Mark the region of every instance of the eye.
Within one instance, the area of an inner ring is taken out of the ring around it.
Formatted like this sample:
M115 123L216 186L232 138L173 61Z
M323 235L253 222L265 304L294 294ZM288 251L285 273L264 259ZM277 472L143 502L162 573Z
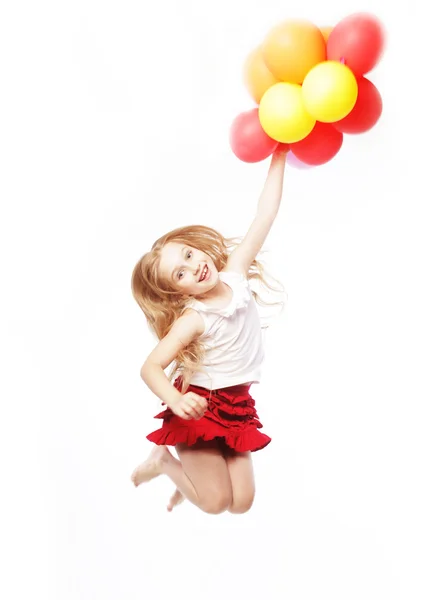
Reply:
M180 271L179 273L178 271L177 278L177 279L181 279L183 277L184 273L184 271Z
M190 251L188 251L186 257L187 258L191 258L192 254L192 252Z

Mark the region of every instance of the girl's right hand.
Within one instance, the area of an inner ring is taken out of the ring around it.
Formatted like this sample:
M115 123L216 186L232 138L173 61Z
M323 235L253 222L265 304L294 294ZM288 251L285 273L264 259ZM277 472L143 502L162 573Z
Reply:
M200 419L205 413L208 404L205 398L192 392L187 392L181 396L171 404L169 406L173 413L181 418L186 420L195 419Z

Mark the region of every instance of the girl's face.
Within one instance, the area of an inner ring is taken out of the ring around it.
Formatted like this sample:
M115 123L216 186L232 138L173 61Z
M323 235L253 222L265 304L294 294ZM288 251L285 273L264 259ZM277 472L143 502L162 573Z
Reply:
M211 290L219 282L218 272L213 261L209 255L193 247L177 242L168 242L162 249L159 267L160 274L174 286L179 291L190 296L200 296Z

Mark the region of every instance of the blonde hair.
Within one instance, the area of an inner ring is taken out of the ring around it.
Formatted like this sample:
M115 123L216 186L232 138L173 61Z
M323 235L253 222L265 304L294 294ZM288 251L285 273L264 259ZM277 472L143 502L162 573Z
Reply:
M175 242L190 246L204 252L210 256L219 272L223 270L228 260L231 248L238 244L235 238L224 238L220 233L213 229L202 225L192 225L175 229L156 240L150 251L143 255L134 267L131 280L131 285L133 296L144 313L150 328L160 341L166 336L174 323L181 315L192 299L184 295L167 280L162 277L159 271L159 264L162 250L167 243ZM176 355L169 379L172 380L177 373L181 375L183 380L183 390L187 389L192 373L200 369L204 358L204 345L196 338ZM277 288L270 285L263 266L259 261L253 260L247 275L248 280L254 279L258 280L271 291L280 291L281 287ZM256 292L252 291L256 301L262 304L270 304L262 301Z

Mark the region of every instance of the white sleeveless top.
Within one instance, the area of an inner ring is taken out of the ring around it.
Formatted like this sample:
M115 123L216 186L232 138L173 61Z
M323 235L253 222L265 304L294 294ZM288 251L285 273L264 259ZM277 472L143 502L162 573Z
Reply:
M194 298L188 306L198 312L204 320L205 330L199 339L205 345L205 357L200 371L195 372L190 381L191 384L213 390L245 383L259 383L261 374L260 369L264 355L261 327L261 322L256 303L249 286L248 280L242 274L230 272L221 272L218 277L232 289L233 296L229 304L223 308L209 307Z

